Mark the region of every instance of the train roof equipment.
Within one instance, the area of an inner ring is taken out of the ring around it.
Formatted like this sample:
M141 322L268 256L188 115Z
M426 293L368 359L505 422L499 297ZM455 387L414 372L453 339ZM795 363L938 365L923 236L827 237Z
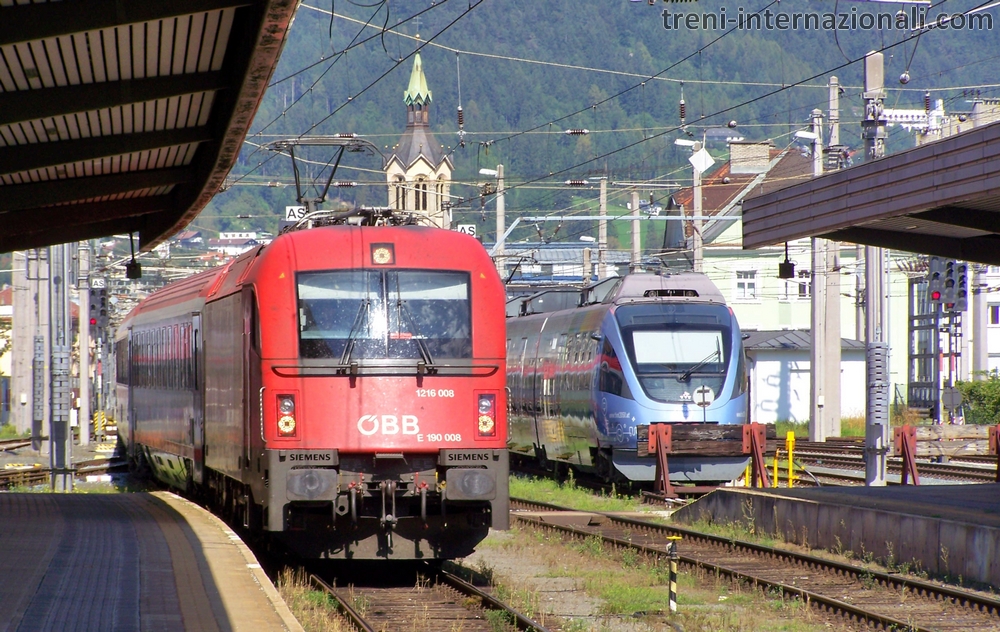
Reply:
M638 273L604 279L580 289L549 289L524 297L517 297L507 301L506 316L513 317L547 313L583 306L604 303L620 304L655 299L669 298L676 301L721 304L726 304L725 299L713 282L705 274L689 272L672 274Z

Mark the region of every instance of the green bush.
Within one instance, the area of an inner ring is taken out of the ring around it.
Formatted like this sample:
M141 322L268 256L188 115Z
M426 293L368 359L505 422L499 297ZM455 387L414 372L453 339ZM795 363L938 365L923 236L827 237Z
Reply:
M1000 374L996 370L988 372L978 372L974 374L984 378L968 382L958 381L956 386L962 394L964 415L966 424L974 424L991 425L1000 423Z

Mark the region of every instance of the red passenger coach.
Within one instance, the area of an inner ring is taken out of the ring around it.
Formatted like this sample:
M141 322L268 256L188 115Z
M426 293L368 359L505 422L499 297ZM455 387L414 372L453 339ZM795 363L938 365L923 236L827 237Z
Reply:
M169 484L202 496L225 516L282 541L306 557L371 559L450 558L469 554L490 528L508 527L508 462L506 426L504 289L490 258L476 239L451 231L410 225L384 226L335 225L288 232L220 268L170 285L142 302L118 328L117 345L120 432L132 462Z

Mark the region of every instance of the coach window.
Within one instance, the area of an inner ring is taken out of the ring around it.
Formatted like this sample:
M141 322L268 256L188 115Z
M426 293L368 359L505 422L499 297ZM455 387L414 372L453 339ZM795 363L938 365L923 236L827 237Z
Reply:
M628 399L633 398L625 380L621 364L613 347L608 339L604 337L601 347L599 381L599 390Z

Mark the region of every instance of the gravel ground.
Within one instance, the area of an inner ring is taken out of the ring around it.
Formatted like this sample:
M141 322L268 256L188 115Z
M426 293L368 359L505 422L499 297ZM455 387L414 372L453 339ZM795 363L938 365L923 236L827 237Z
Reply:
M595 594L595 583L635 582L634 587L647 586L648 576L624 565L615 554L593 555L542 531L516 526L509 532L493 532L474 554L461 561L462 565L517 594L512 600L504 593L499 595L554 631L571 632L795 632L853 631L860 629L836 616L823 614L799 604L789 604L713 576L690 577L680 574L679 614L672 616L665 612L618 614L606 614L613 609ZM665 591L665 586L649 586L648 591Z

